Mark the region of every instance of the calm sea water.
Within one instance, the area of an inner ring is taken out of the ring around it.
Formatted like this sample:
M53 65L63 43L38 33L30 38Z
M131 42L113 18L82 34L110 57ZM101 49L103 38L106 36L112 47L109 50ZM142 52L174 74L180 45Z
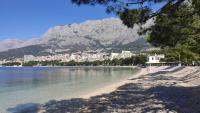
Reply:
M135 73L137 69L130 68L102 67L58 67L54 67L49 68L45 67L32 68L24 67L18 68L14 68L8 67L10 68L0 68L0 113L8 113L10 108L11 109L22 104L33 103L39 103L41 104L49 101L50 100L58 100L67 98L71 98L80 97L80 96L91 92L105 86L113 83L118 82L129 77Z

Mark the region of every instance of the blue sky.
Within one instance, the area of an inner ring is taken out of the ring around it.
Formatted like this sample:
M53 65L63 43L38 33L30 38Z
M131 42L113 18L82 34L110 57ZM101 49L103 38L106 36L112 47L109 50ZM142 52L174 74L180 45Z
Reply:
M105 7L99 6L89 6L85 5L81 6L80 7L76 5L71 3L71 0L0 0L0 40L9 39L24 39L37 38L43 35L50 27L55 27L53 26L75 23L79 23L88 20L93 20L107 18L112 17L116 17L116 15L114 14L107 14L105 11ZM153 5L154 9L158 9L162 4L159 4L154 6Z
M104 19L102 18L117 17L113 14L109 14L105 13L105 9L104 7L96 6L81 6L79 7L74 4L71 3L71 0L0 0L0 40L15 38L20 39L27 39L40 37L43 34L51 27L58 25L68 24L73 23L79 23L87 20Z

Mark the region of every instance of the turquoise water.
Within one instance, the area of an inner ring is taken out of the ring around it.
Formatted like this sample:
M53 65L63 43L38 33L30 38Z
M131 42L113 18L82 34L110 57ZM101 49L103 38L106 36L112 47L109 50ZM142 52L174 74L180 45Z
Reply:
M8 109L12 108L21 104L32 103L39 103L41 104L49 101L50 100L58 100L68 98L75 98L80 96L91 92L105 86L113 83L118 82L129 77L135 73L138 69L129 68L99 67L54 67L49 68L47 67L27 68L29 67L14 68L8 67L10 68L0 68L0 113L8 113Z

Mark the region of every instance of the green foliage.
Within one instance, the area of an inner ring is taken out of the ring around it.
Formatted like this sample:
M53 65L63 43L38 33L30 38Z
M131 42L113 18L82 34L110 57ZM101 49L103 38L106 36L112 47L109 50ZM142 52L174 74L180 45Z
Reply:
M19 62L10 62L2 64L2 66L18 66L22 64Z
M192 64L193 61L196 62L200 61L200 55L191 51L189 47L188 49L188 46L180 45L178 46L177 46L173 48L167 48L162 50L162 54L165 54L165 58L160 60L162 61L160 62L170 62L179 63L179 59L181 62L181 63L186 65L188 64Z
M122 21L123 19L123 23L129 27L133 27L135 24L139 24L144 22L145 18L142 18L149 13L150 11L151 13L151 10L147 8L143 8L145 9L136 9L126 10L120 13L119 15L121 19Z
M199 61L200 47L200 16L197 14L192 14L195 10L194 6L190 5L180 5L177 10L169 16L157 16L155 23L156 24L151 27L151 31L148 37L148 41L155 46L156 46L160 47L164 49L163 53L167 55L165 61L168 62L178 62L179 58L181 55L180 59L183 64L190 64L194 61ZM171 10L167 10L163 12L169 13L170 11Z
M39 64L39 62L35 61L30 61L25 63L24 62L23 66L35 66Z
M194 46L198 45L198 41L200 37L200 32L199 34L198 29L200 29L200 25L199 16L195 15L188 17L193 11L193 10L192 6L185 5L181 5L176 11L169 16L170 15L164 16L157 16L155 23L155 25L151 27L151 32L149 38L148 36L148 41L151 43L155 46L166 47L174 47L178 45L179 44L186 44L189 46ZM165 9L167 10L163 11L165 13L169 13L172 11Z
M60 65L58 60L54 60L52 61L46 61L39 63L43 66L49 66Z
M146 63L147 59L145 55L139 55L134 58L134 63L135 65L139 64L143 64L144 65Z
M192 4L194 7L194 8L198 14L199 16L200 14L200 0L192 0Z
M193 11L191 12L192 16L193 14L197 14L200 15L200 4L199 0L71 0L72 2L80 6L81 5L102 5L106 7L106 11L109 13L113 12L120 16L121 20L122 18L123 23L129 27L133 27L135 23L144 23L148 20L158 16L164 16L162 17L174 15L173 14L180 8L178 7L184 4L188 4L192 5ZM155 5L159 6L155 9Z

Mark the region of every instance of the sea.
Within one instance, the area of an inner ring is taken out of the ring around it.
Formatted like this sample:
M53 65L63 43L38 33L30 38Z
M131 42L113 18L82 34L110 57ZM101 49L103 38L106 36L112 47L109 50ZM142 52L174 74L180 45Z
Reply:
M139 68L127 67L0 67L0 113L20 113L20 110L23 110L27 106L43 104L53 100L61 100L66 99L77 98L90 93L101 88L121 81L128 78L138 72Z

